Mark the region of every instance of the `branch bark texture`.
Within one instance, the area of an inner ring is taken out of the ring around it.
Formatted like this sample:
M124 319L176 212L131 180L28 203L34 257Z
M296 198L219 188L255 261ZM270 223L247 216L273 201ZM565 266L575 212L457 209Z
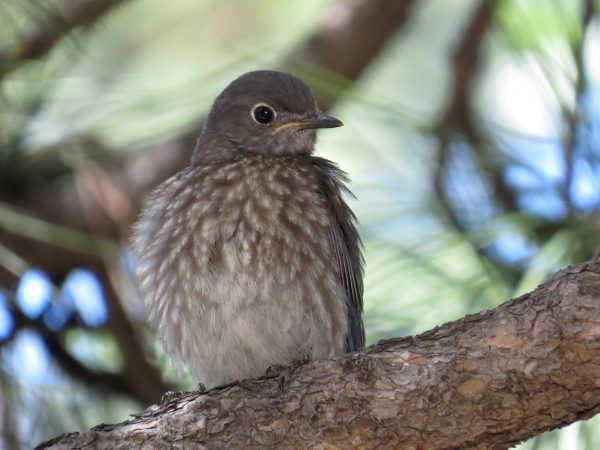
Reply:
M117 425L101 425L83 434L73 433L42 444L39 448L67 449L74 448L121 449L134 447L203 449L208 448L289 448L468 449L506 449L518 442L554 428L592 416L600 411L600 261L591 261L563 270L532 292L489 311L484 311L444 325L418 336L383 341L360 352L337 359L310 363L278 376L250 381L204 393L192 393L159 406L153 406L134 419Z

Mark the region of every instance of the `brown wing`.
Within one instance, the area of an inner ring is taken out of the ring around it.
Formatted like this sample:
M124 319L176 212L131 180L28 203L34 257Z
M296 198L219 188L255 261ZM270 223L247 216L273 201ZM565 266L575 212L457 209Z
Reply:
M364 261L361 250L362 244L356 226L357 219L342 197L342 192L352 195L345 184L348 180L347 176L335 163L322 158L312 157L311 161L322 173L321 191L331 207L336 219L335 224L329 228L330 244L338 265L341 282L346 292L346 302L348 318L348 329L346 351L354 351L364 345L365 337L362 319L363 301L363 271Z

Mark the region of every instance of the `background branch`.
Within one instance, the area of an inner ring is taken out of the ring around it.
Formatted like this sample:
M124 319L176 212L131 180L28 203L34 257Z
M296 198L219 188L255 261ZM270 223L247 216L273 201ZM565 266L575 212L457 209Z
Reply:
M448 191L445 185L445 173L447 169L451 144L457 133L468 135L473 135L473 128L470 116L470 91L479 61L479 56L482 44L492 20L493 4L484 0L479 3L471 20L465 30L452 59L452 69L453 79L450 98L447 106L436 126L434 127L438 142L434 181L435 190L443 205L447 216L455 228L459 231L465 231L464 225L452 208L452 201L448 197Z
M567 122L567 128L563 141L564 156L566 169L562 192L563 200L567 208L573 212L572 190L573 186L575 160L577 150L582 151L579 147L582 143L580 139L578 128L582 121L583 109L581 105L584 96L588 87L586 69L584 61L584 44L589 25L594 17L594 9L593 0L585 0L583 3L581 34L579 39L575 42L571 49L572 56L576 69L573 82L574 86L575 97L572 109L563 105L563 114Z
M380 52L410 16L414 4L414 0L350 0L335 3L326 14L319 28L288 60L287 65L310 65L316 67L327 76L335 78L335 83L328 83L325 89L319 85L315 86L315 93L323 110L329 109L339 97L343 91L350 87L353 83Z
M0 49L0 78L31 60L40 59L45 55L62 39L76 28L87 26L97 22L100 18L116 6L124 2L126 0L67 0L61 7L48 13L45 17L38 20L29 27L18 40L5 47Z

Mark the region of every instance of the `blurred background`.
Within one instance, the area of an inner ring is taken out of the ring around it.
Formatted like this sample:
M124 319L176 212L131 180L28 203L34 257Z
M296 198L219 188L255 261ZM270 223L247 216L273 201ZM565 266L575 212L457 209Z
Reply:
M100 422L118 422L156 401L169 389L193 389L194 381L178 374L148 327L132 276L129 237L144 196L161 181L186 166L205 115L214 97L235 77L248 70L267 67L292 71L310 84L323 107L344 121L346 127L320 134L317 153L339 163L350 175L357 200L349 200L359 219L366 252L365 319L368 342L420 332L530 291L561 267L590 258L600 247L600 2L589 0L306 0L302 2L214 0L4 0L0 5L0 449L22 449L64 432L86 429ZM600 420L594 419L528 441L520 449L600 449Z

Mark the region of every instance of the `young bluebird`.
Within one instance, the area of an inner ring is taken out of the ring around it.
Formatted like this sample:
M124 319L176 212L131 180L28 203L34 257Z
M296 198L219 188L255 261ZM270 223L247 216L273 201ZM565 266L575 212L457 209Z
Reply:
M310 89L292 74L273 71L254 71L243 75L231 83L215 100L195 149L190 166L163 183L150 195L135 227L133 245L137 260L137 274L150 320L154 323L168 352L184 361L198 381L209 388L264 374L269 367L307 360L330 358L364 346L364 330L362 321L363 261L355 216L343 199L347 177L333 162L313 156L316 129L343 126L338 119L320 113Z

